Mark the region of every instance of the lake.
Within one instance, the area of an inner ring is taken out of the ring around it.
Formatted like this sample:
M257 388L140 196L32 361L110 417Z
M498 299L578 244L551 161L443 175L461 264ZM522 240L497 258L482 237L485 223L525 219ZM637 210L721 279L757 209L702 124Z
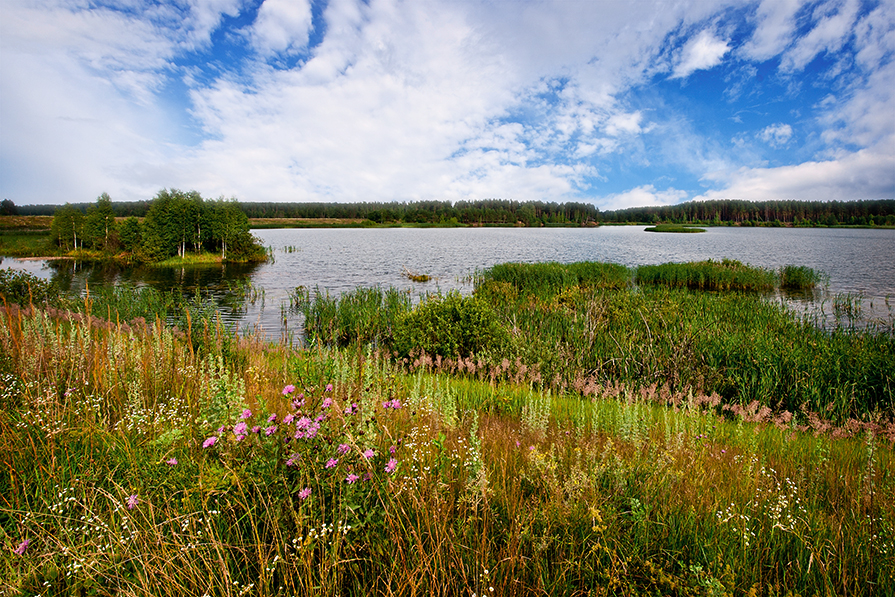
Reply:
M259 265L225 265L182 268L138 268L123 271L113 267L91 267L68 262L24 261L5 258L0 266L23 269L42 277L56 279L65 290L125 282L165 289L180 287L190 295L198 288L206 289L218 300L225 301L234 285L249 282L261 291L257 301L226 310L225 319L243 329L259 330L272 339L300 328L300 316L287 310L289 291L300 286L336 294L362 286L391 286L407 290L417 298L428 292L472 291L472 275L499 262L549 262L604 261L630 266L727 258L772 270L788 264L810 267L829 275L829 288L810 298L784 298L798 310L829 309L833 296L847 293L863 296L865 316L888 319L892 314L887 297L895 294L895 229L740 228L717 227L698 234L646 233L643 226L608 226L596 228L418 228L370 229L281 229L252 231L273 251L274 261ZM405 275L405 271L433 276L429 283L414 283Z

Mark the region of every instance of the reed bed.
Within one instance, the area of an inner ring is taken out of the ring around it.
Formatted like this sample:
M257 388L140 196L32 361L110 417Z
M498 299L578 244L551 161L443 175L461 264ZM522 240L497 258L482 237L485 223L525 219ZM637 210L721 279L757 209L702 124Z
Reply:
M0 310L0 459L5 465L0 481L0 591L24 595L639 595L876 595L895 591L895 482L892 443L867 430L848 438L802 432L793 421L748 422L749 412L721 417L715 396L607 384L586 399L566 392L542 392L528 385L414 371L373 350L293 349L252 338L211 339L196 347L190 327L181 336L159 323L135 328L38 309Z
M703 290L728 291L732 290L747 291L769 291L777 286L777 277L774 272L743 264L738 261L725 259L719 262L711 260L692 263L668 263L660 265L646 265L637 267L635 277L638 284L647 284Z

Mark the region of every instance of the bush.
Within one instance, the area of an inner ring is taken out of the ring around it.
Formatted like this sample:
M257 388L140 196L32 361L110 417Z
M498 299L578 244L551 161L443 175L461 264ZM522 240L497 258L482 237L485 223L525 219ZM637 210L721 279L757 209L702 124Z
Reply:
M468 356L500 347L508 341L508 334L500 325L493 311L485 302L475 297L464 297L455 291L445 296L435 295L428 298L413 310L398 319L395 331L394 346L402 356L421 351L427 354L445 357Z
M0 297L7 303L24 305L46 303L58 293L51 282L28 273L10 269L0 270Z

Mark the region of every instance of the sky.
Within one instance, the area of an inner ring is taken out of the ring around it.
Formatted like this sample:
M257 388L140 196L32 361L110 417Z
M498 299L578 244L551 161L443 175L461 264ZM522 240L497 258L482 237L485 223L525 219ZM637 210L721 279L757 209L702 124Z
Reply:
M895 198L895 3L891 0L179 0L0 0L0 196L18 205L92 202L104 191L115 201L149 200L163 188L199 191L204 198L234 197L243 202L335 202L508 199L519 201L588 202L603 210L711 199L778 200L845 200Z

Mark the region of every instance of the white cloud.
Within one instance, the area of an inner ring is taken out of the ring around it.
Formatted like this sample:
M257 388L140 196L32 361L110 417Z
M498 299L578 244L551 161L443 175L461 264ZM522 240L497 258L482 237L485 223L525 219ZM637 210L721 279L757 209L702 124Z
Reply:
M740 49L740 53L746 57L761 62L772 58L780 53L790 44L796 28L796 13L803 4L802 0L763 0L756 12L756 26L752 36Z
M758 138L774 147L781 147L786 145L792 137L793 133L791 126L787 124L778 123L769 126L761 130L758 134Z
M311 6L309 0L265 0L258 11L257 17L251 29L252 42L257 51L265 55L270 53L300 50L308 44L309 32L312 22Z
M824 3L816 8L819 18L816 24L808 34L798 40L783 56L780 67L783 72L789 72L801 70L806 66L819 54L838 50L851 34L857 15L859 7L858 0L847 0L843 3L835 2Z
M599 202L601 209L608 211L617 210L633 207L660 206L677 204L687 199L688 192L672 188L668 188L663 191L659 191L652 185L644 185L625 192L604 197Z
M721 63L723 56L731 49L727 42L717 38L709 30L704 30L695 37L688 41L681 51L679 59L671 77L672 79L685 78L697 70L708 70Z
M838 201L878 198L892 198L895 194L895 155L861 150L832 160L807 162L796 165L773 168L741 168L733 172L718 172L707 174L705 180L724 184L722 189L707 192L693 200L738 199L753 201L793 199L797 200Z

